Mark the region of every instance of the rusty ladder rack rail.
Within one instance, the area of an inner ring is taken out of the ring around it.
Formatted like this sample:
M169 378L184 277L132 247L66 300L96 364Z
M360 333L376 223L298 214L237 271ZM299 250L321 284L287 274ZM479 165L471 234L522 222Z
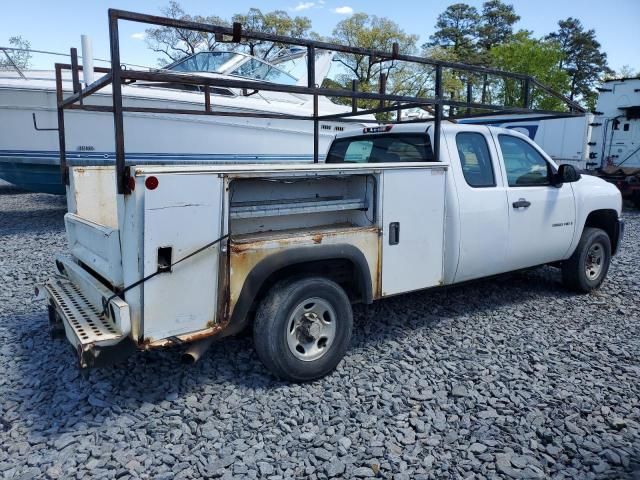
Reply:
M409 123L417 120L401 120L401 110L418 107L431 110L434 115L433 149L435 160L439 158L441 121L473 116L514 113L528 113L560 117L584 115L585 111L580 105L537 81L531 76L472 65L444 61L399 53L398 44L394 44L391 52L342 45L319 41L244 30L241 24L235 23L230 27L180 20L115 9L108 9L109 25L111 68L94 67L94 71L105 74L93 83L82 88L79 79L80 67L76 48L71 48L71 64L55 63L59 145L62 182L69 184L68 165L66 160L64 110L81 110L114 113L116 176L118 194L130 194L128 183L129 174L125 161L123 112L162 113L307 120L314 122L314 163L319 161L319 121L326 120L345 122L361 121L353 117L396 111L397 119L391 123ZM261 81L214 78L198 75L177 74L165 71L146 71L123 69L120 60L119 20L211 33L220 41L237 44L249 39L307 48L307 59L315 59L316 49L365 56L381 61L401 61L433 67L435 78L435 96L430 98L407 95L386 94L386 76L381 74L379 93L357 91L357 82L353 80L351 89L323 88L316 84L315 62L307 60L307 86L285 85ZM263 113L220 112L211 109L211 86L308 95L313 97L313 114L306 116ZM198 110L123 106L122 84L137 82L167 82L204 87L204 110ZM523 105L519 107L472 102L472 75L496 76L521 82ZM443 86L443 68L467 73L467 89L466 102L445 98ZM318 96L351 98L352 110L341 114L319 115L318 108ZM563 102L570 111L562 112L531 108L531 94L533 87ZM112 106L86 105L84 99L108 85L112 85ZM74 93L65 99L62 84L62 70L71 70ZM378 101L380 107L361 110L356 108L358 99ZM466 115L451 115L453 108L466 110ZM450 109L450 115L445 117L442 110L447 105ZM485 112L471 114L471 109Z

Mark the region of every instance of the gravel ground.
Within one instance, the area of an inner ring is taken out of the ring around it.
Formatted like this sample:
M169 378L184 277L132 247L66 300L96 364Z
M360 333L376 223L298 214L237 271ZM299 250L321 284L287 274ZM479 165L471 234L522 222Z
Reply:
M3 478L197 478L201 477L324 478L330 477L427 478L640 478L640 275L640 213L628 210L626 243L601 291L581 297L563 291L557 271L547 268L442 291L411 294L355 309L356 326L350 352L334 374L311 385L290 385L274 380L259 363L248 336L223 340L193 367L181 366L175 349L136 355L120 368L98 370L80 377L66 341L49 339L44 304L32 300L33 283L52 273L52 255L65 249L63 222L64 204L62 198L24 193L0 185L0 469Z

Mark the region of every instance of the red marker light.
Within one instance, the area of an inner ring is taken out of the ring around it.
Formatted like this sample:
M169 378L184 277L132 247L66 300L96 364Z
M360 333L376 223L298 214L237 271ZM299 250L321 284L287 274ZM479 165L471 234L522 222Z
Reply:
M146 188L150 190L153 190L157 188L159 184L157 177L153 176L151 176L146 178L145 183Z

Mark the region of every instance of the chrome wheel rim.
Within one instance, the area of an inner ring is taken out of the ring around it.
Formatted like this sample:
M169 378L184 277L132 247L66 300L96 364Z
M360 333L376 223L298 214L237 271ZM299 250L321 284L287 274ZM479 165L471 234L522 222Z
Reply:
M303 361L313 361L322 357L330 348L335 338L336 330L336 313L330 303L321 298L313 297L300 302L294 309L288 320L286 336L288 346L292 354L297 358Z
M604 246L600 243L594 243L589 249L587 253L585 265L585 271L586 275L589 280L596 280L600 275L602 271L603 267L605 254L604 253Z

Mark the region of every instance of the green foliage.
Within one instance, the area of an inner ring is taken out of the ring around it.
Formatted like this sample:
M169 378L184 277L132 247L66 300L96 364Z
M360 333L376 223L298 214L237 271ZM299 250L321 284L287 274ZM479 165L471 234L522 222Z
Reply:
M30 64L31 55L30 48L30 42L24 39L20 36L13 36L9 38L9 43L10 47L20 49L19 51L13 50L5 50L4 53L0 52L0 70L13 70L16 66L20 69L28 69Z
M516 14L513 5L504 4L501 0L489 0L485 2L484 1L480 25L478 29L478 44L482 50L488 51L494 46L507 42L512 37L514 24L520 20L520 16Z
M612 73L607 64L607 54L601 51L601 45L597 40L593 29L585 30L580 21L572 17L558 22L559 31L549 34L547 38L557 41L565 55L558 65L567 72L570 78L569 97L573 99L580 99L590 108L594 107L597 94L595 89L605 75Z
M623 65L619 70L615 71L612 70L604 74L604 79L607 80L626 78L640 78L640 70L635 70L629 65Z
M528 74L557 91L592 106L596 98L595 87L603 78L614 73L608 68L606 56L596 39L594 30L585 30L578 20L570 18L559 22L559 29L544 39L533 38L530 32L514 32L514 26L520 19L513 6L501 0L485 0L480 10L463 2L450 5L438 16L434 32L423 46L423 55L445 61L479 65ZM385 61L370 56L337 53L334 58L337 65L335 77L323 83L351 89L351 80L358 80L360 91L373 92L378 91L381 75L387 75L387 93L415 96L434 96L434 69L430 67L395 61ZM393 43L398 43L402 54L415 54L418 35L406 33L397 23L385 18L359 12L338 22L329 41L346 45L391 52ZM147 42L150 48L165 55L159 62L163 64L202 50L245 48L250 54L264 58L272 56L280 46L271 42L251 41L239 46L232 44L219 45L211 34L161 27L147 30ZM473 101L482 103L503 102L513 105L522 105L522 82L498 80L488 75L470 74L449 69L443 69L443 88L446 96L457 101L466 98L467 86L471 85ZM252 7L247 13L234 15L232 19L250 30L297 37L320 38L312 30L311 20L306 17L292 17L282 9L266 13ZM186 14L176 0L171 0L163 12L166 16L206 23L231 24L217 16L193 16ZM535 89L531 96L534 108L555 109L564 105ZM360 108L372 108L378 105L377 101L359 101ZM629 68L618 75L632 76L636 73ZM342 98L334 101L349 104L351 100Z
M280 10L264 13L259 9L255 8L251 8L247 14L235 14L231 21L241 23L245 29L259 32L303 38L309 35L311 27L311 20L306 17L290 17L287 12ZM249 40L246 44L249 50L249 54L266 59L274 50L283 46L270 42L266 42L254 40Z
M391 52L393 43L398 43L400 53L409 54L415 52L415 46L418 36L405 33L397 23L385 18L368 15L364 13L357 13L339 22L333 31L333 35L330 41L346 45ZM333 59L342 65L348 72L343 76L341 83L345 84L352 79L356 79L363 85L368 85L379 77L380 73L387 73L395 67L389 62L384 62L378 58L372 58L367 55L355 55L338 53Z
M407 54L414 53L418 36L409 34L400 28L398 24L388 19L361 13L357 13L339 22L334 29L331 41L342 44L376 50L391 52L393 43L398 43L400 53ZM337 53L333 59L342 67L342 72L336 76L336 81L344 88L351 88L351 80L357 80L359 84L358 89L364 92L377 92L381 74L389 76L387 92L392 92L395 85L399 85L399 78L405 78L405 66L400 66L398 62L383 61L379 58L373 58L368 55L358 55ZM357 105L361 108L373 108L379 106L377 101L360 100ZM350 99L339 99L340 103L351 103ZM390 115L382 114L379 119L385 120Z
M146 29L146 40L149 48L165 55L157 61L162 66L197 52L219 49L230 50L242 48L234 44L218 44L213 34L169 27L157 27ZM310 19L306 17L290 17L287 12L280 10L264 13L260 9L252 8L245 14L236 14L232 17L232 21L242 23L245 29L273 34L294 36L299 38L310 35L311 23ZM170 18L220 25L231 25L229 21L215 15L207 16L192 16L186 13L177 1L171 0L161 13ZM250 41L245 44L249 54L266 59L276 49L280 46L272 42Z
M513 36L513 26L520 18L515 12L513 6L505 4L500 0L488 0L483 3L481 14L472 6L460 3L449 6L438 18L435 32L431 37L431 41L423 46L425 56L446 61L480 65L493 67L490 51L494 46L507 42ZM454 100L464 100L467 96L467 85L471 84L473 100L488 103L491 93L489 80L477 76L446 69L443 72L443 90L446 96ZM456 109L449 109L449 113L454 114ZM481 88L482 93L478 95L477 90Z
M163 55L158 61L159 66L164 66L199 51L208 50L213 50L218 46L213 35L208 33L162 26L146 29L146 43L150 49ZM184 11L177 1L171 0L168 6L161 10L164 16L174 19L223 25L230 24L218 16L191 16Z
M430 38L430 42L423 45L425 49L438 46L451 49L456 58L464 58L469 63L474 63L477 59L477 51L476 44L481 18L476 8L464 3L457 3L451 5L442 13L437 17L436 30Z
M564 54L559 44L551 40L543 40L532 38L530 32L522 31L514 35L511 41L493 47L490 53L492 64L496 67L503 70L531 75L539 81L557 92L564 93L568 92L570 80L569 75L558 66L563 62ZM522 106L522 82L508 81L497 86L497 93L506 104ZM538 90L533 89L531 95L532 107L542 109L553 110L562 109L564 105L561 100L551 97Z

